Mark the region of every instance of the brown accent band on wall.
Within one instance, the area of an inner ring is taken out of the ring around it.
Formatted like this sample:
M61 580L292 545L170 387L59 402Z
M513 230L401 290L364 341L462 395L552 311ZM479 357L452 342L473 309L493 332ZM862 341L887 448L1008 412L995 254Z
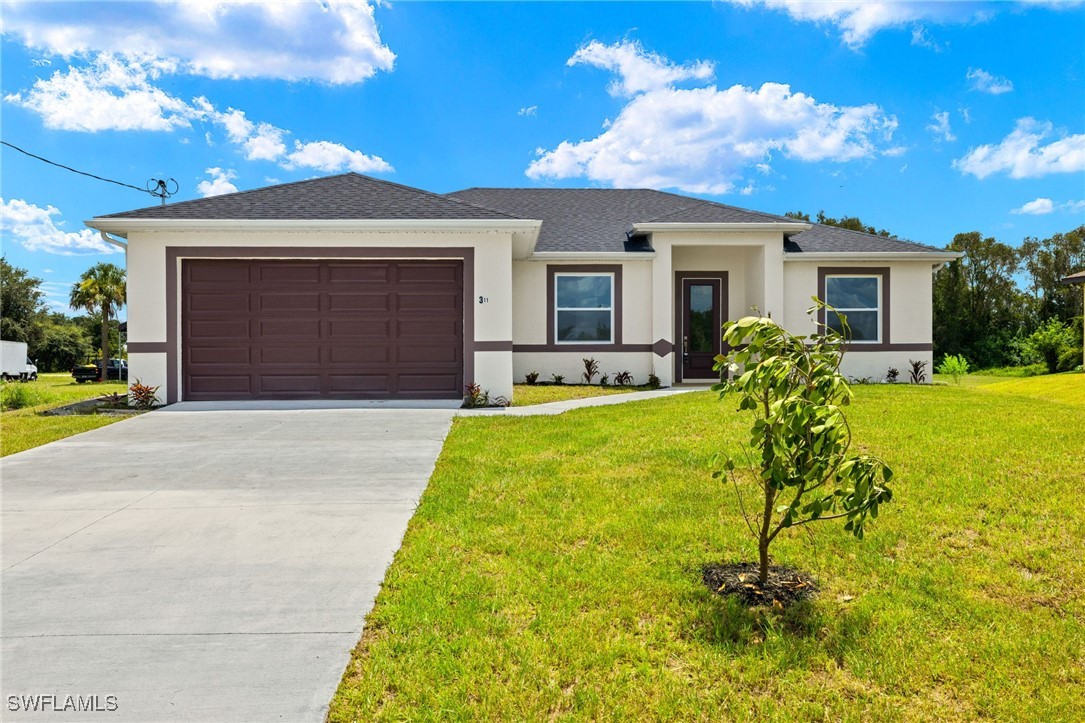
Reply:
M557 347L553 349L539 349L543 351L568 350L573 351L579 348L584 351L619 351L618 347L622 346L622 265L591 265L587 264L573 265L547 264L547 347ZM589 345L585 344L556 344L556 296L555 273L612 273L614 279L613 296L613 311L614 323L612 344ZM597 345L599 349L588 349Z
M516 353L600 353L611 352L620 353L633 352L652 352L652 345L646 344L515 344L512 350Z
M818 267L818 299L825 300L826 292L826 277L830 275L881 276L881 301L880 318L881 326L880 333L881 341L877 343L850 343L845 350L852 352L901 351L922 351L927 350L915 348L903 349L898 347L924 346L911 344L895 345L891 343L890 324L890 267ZM816 314L820 329L825 325L825 310L821 307ZM929 343L928 348L933 348Z
M474 381L474 353L476 346L474 339L474 247L432 247L428 248L380 247L235 247L167 246L165 250L167 338L166 344L167 364L167 404L176 403L180 398L178 370L180 338L179 323L178 290L180 267L179 258L257 259L262 258L285 259L459 259L463 259L464 353L464 380Z
M167 353L168 349L168 342L127 342L127 351L130 353Z
M512 341L474 341L474 348L476 352L512 352L514 348Z
M674 276L675 311L673 333L676 341L673 345L673 350L675 354L674 365L674 382L681 382L683 378L683 356L681 352L682 322L684 301L683 296L683 281L691 279L700 279L719 280L721 286L720 293L721 317L725 322L728 318L728 312L729 284L727 271L675 271ZM723 345L721 340L721 353L723 350Z

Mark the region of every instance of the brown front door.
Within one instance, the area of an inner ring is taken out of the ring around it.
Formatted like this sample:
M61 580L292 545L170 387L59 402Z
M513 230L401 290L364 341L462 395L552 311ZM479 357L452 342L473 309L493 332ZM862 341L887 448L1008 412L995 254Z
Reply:
M459 398L463 392L463 264L459 261L256 260L188 259L182 261L182 392L184 400L303 399Z
M682 278L681 341L682 360L681 365L681 380L696 380L719 379L719 373L713 371L714 359L721 351L722 301L722 279L718 278Z

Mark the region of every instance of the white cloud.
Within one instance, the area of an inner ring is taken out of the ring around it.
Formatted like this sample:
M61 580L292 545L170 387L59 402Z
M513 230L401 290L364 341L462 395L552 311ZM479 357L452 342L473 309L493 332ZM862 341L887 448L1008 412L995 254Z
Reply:
M838 106L820 102L783 84L766 83L756 90L738 84L722 90L713 85L689 89L655 85L659 77L690 78L690 73L659 74L657 70L677 67L657 55L645 54L645 60L614 65L620 75L624 68L639 75L635 80L621 75L612 86L624 89L641 88L598 137L577 142L563 141L551 150L540 149L525 173L531 178L585 178L619 187L669 187L697 193L721 194L733 190L747 168L767 167L775 153L803 162L831 161L840 162L877 156L896 128L898 121L875 105Z
M380 71L391 71L396 56L380 39L372 6L367 2L332 0L317 2L277 0L273 2L214 0L179 2L160 0L156 2L79 4L37 2L4 4L3 33L29 47L65 57L110 52L118 47L137 48L149 55L174 60L182 72L214 78L270 78L288 80L314 80L337 84L359 83Z
M906 27L922 20L930 20L936 22L960 22L969 20L981 13L964 4L936 2L921 0L730 0L730 2L746 7L762 6L786 12L793 20L831 24L839 30L843 42L854 49L862 47L870 38L883 29ZM913 43L917 44L916 37L913 32ZM920 29L921 39L924 31Z
M90 132L113 130L171 131L180 127L187 127L198 112L188 104L154 86L151 81L170 69L170 65L155 61L142 61L101 54L84 68L70 67L64 71L57 70L50 78L37 80L30 90L6 95L4 100L37 113L46 127L51 129Z
M579 49L567 62L567 66L572 67L582 63L610 71L617 76L607 88L612 95L630 97L642 92L665 88L677 82L689 80L711 80L714 74L714 64L702 60L685 66L675 65L660 55L646 51L636 41L623 41L609 46L597 41L593 41Z
M118 253L120 249L104 241L98 233L90 229L82 229L78 231L66 231L59 227L65 224L55 222L53 216L60 216L60 211L51 205L42 208L21 199L0 199L0 231L4 237L12 237L29 250L46 252L61 255L106 254Z
M975 175L980 180L995 173L1004 172L1014 179L1040 177L1054 173L1080 172L1085 170L1085 134L1065 135L1045 145L1040 143L1053 134L1054 128L1050 122L1043 122L1028 117L1017 120L1015 129L997 145L982 145L970 150L965 156L953 162L953 167L962 173Z
M1011 213L1016 214L1043 215L1052 213L1054 210L1054 205L1051 199L1041 197L1025 204L1018 208L1011 211Z
M966 75L966 79L972 81L971 87L974 90L994 95L998 95L1012 91L1014 87L1011 81L1003 77L995 76L984 70L977 68L970 68Z
M326 141L303 143L295 140L295 150L287 156L282 164L284 168L291 169L300 167L332 172L348 170L360 173L385 172L393 170L391 166L380 157L367 155L359 151L351 150L340 144Z
M538 106L536 105L525 107L521 107L516 115L523 116L531 116L533 117L537 115Z
M926 126L926 130L930 131L937 136L939 140L943 140L947 142L951 142L956 140L956 136L952 133L949 120L949 111L943 111L932 114L931 123Z
M47 128L83 132L118 131L148 131L169 132L198 123L217 125L246 160L272 162L287 170L302 167L332 170L347 168L361 172L391 172L393 167L382 159L327 141L295 141L295 151L290 153L286 141L291 132L267 122L249 120L244 111L234 108L220 111L205 97L197 97L188 102L165 93L150 81L175 70L174 66L152 58L134 59L104 54L96 57L85 67L71 66L46 80L38 80L30 90L7 95L6 101L37 113ZM215 144L209 130L204 137L209 146Z
M1085 210L1085 200L1071 201L1055 204L1051 199L1041 197L1025 204L1018 208L1010 210L1012 214L1042 215L1050 214L1056 211L1072 213L1079 213Z
M219 167L206 168L204 172L212 178L210 180L202 180L197 186L197 191L204 197L213 196L237 192L237 188L231 181L237 179L237 173L232 169L223 169Z
M923 25L918 25L912 28L911 44L919 47L923 47L938 53L944 51L944 46L936 41L927 29Z

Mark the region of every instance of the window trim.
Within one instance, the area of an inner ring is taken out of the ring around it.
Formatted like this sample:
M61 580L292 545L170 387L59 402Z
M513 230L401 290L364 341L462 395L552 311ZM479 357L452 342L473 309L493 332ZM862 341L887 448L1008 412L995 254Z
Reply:
M883 277L878 274L826 274L826 303L830 303L827 297L827 289L828 281L834 279L876 279L876 289L877 305L873 307L844 307L832 306L835 311L846 316L851 312L875 312L877 317L876 338L872 339L852 339L851 344L877 344L882 342L881 338L883 325L881 295L881 287L883 283Z
M547 265L547 345L551 347L560 347L572 349L583 348L586 352L589 347L603 347L607 349L614 349L622 344L622 265ZM557 341L557 279L559 275L573 276L608 275L612 277L611 292L611 339L607 341Z
M880 292L878 312L878 340L851 340L848 347L855 350L881 350L891 344L890 327L890 267L818 267L818 298L826 302L827 281L828 277L840 277L877 278ZM827 322L825 309L818 309L817 318L821 330ZM868 311L871 309L857 307L850 310ZM839 310L846 314L846 309Z

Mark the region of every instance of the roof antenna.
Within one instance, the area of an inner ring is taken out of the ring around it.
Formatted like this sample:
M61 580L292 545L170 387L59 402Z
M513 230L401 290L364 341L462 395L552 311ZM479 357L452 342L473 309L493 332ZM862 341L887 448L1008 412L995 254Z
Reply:
M171 178L167 179L152 179L147 180L146 188L147 192L161 199L161 205L165 205L166 199L171 197L178 192L179 186L175 179Z

